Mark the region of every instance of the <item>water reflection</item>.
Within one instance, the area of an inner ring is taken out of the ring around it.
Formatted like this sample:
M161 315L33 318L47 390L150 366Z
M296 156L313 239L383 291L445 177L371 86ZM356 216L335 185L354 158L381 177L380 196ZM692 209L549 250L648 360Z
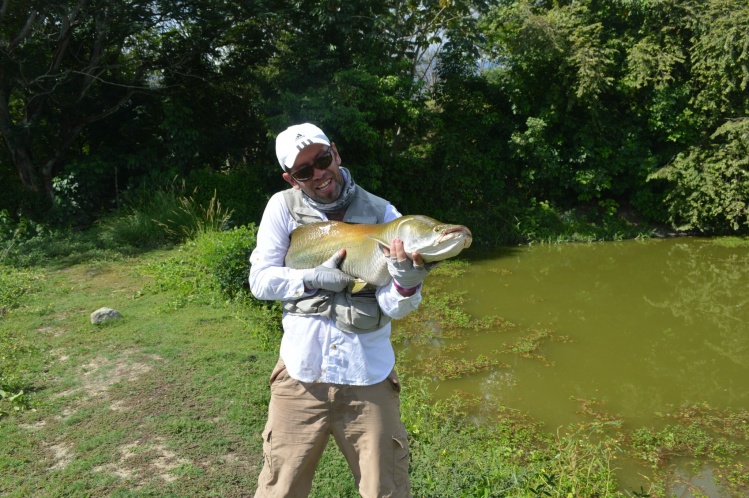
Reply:
M718 408L749 408L749 250L721 247L706 240L692 238L577 245L539 246L501 252L497 257L482 255L471 263L467 273L457 278L446 277L439 283L465 292L464 309L473 317L497 315L520 326L513 331L481 331L465 334L457 355L498 354L502 363L511 367L440 382L439 392L449 396L455 389L494 398L510 407L521 409L554 427L580 419L577 398L594 398L604 401L608 409L638 423L657 423L655 416L673 404L707 402ZM548 328L571 339L571 343L548 341L541 351L548 364L503 352L506 345L523 338L531 328Z

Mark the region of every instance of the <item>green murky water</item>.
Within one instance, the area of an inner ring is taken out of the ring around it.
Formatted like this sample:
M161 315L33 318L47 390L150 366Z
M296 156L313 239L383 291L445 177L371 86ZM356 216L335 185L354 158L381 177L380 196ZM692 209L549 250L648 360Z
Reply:
M456 355L474 359L479 354L499 359L506 367L438 382L437 396L448 396L457 390L479 395L489 403L497 402L520 410L545 423L550 430L582 419L579 399L593 399L603 402L606 412L619 415L629 427L664 425L657 413L668 412L672 405L704 403L718 409L749 409L749 248L728 248L706 239L677 238L673 239L524 247L504 250L488 255L474 255L467 273L457 277L431 277L459 291L466 291L464 308L473 318L496 314L516 325L509 330L490 329L466 333L458 340L463 344ZM565 341L544 340L535 352L538 358L526 358L505 351L505 347L535 330L548 330ZM418 352L406 351L413 357Z

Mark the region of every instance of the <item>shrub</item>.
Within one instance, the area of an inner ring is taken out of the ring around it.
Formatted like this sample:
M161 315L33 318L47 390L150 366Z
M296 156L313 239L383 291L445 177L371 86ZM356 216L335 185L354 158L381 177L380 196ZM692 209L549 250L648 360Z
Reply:
M672 188L666 198L669 209L670 221L681 230L696 230L713 233L746 232L749 228L749 149L749 119L745 118L727 122L718 128L711 138L711 143L705 147L692 147L685 153L679 154L673 163L654 174L650 178L662 178L671 182Z
M249 274L249 256L256 244L257 227L253 225L248 225L221 232L208 231L197 237L193 243L198 264L205 269L220 292L230 298L234 298L246 292L249 288L248 280Z
M220 302L233 308L236 318L244 322L250 330L251 335L258 339L264 350L271 350L276 348L281 336L281 309L278 301L261 301L254 298L249 292L249 256L256 244L257 227L253 224L224 231L207 231L181 247L179 256L167 260L149 264L145 271L154 276L156 288L160 290L177 291L178 298L172 303L172 307L179 307L190 301ZM247 314L245 306L251 308L252 312Z
M186 180L188 188L195 191L194 197L197 202L205 204L209 201L209 197L217 192L222 205L227 207L232 213L232 221L237 225L247 224L259 220L265 207L269 196L268 192L275 192L283 182L274 167L247 165L246 167L222 171L216 171L208 169L192 170ZM265 184L269 183L267 170L271 171L281 183L273 183L264 188Z
M180 185L175 182L168 186L154 190L143 188L125 195L123 212L101 222L104 237L115 244L123 244L135 247L154 247L165 244L184 242L204 233L228 229L231 212L223 208L214 193L213 197L204 205L195 200L196 190L187 195L184 180Z
M160 290L175 290L185 297L201 296L208 298L210 293L217 293L224 299L233 300L248 294L249 256L256 243L256 226L248 225L221 232L209 231L184 244L180 250L180 255L167 260L149 264L145 270L155 277L156 284Z
M10 310L19 306L21 297L34 289L39 278L38 274L29 271L12 269L4 266L0 266L0 317Z

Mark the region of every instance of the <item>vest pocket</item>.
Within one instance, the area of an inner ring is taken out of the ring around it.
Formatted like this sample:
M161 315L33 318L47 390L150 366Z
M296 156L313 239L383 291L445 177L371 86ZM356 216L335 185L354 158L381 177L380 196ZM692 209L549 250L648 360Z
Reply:
M382 327L388 321L382 322L383 314L376 299L374 298L374 294L362 294L364 293L352 294L348 292L336 294L335 301L336 327L349 332L370 332Z

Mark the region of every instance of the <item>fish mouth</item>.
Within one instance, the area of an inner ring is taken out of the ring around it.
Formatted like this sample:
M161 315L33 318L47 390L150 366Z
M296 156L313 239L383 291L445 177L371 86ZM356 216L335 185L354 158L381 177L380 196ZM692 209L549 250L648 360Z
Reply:
M472 242L472 234L468 228L464 226L452 226L445 229L437 240L437 244L456 238L464 237L465 241L464 248L468 248Z

